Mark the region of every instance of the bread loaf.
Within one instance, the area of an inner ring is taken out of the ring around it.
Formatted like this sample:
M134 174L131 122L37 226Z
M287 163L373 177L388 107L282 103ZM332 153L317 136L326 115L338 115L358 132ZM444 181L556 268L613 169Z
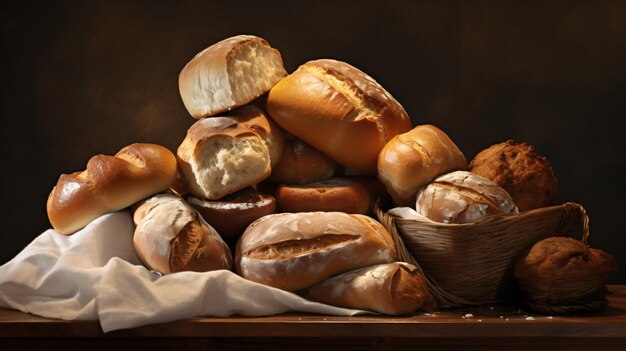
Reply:
M283 128L346 167L350 167L366 175L375 175L378 155L383 146L396 135L410 130L411 123L405 110L394 98L375 81L363 72L344 62L326 59L306 62L293 73L282 80L268 93L267 110L271 117Z
M246 230L238 243L236 257L237 272L245 278L260 283L290 291L296 291L316 284L334 275L375 264L396 262L397 254L392 238L382 225L369 217L361 215L353 215L337 212L312 212L310 213L284 213L265 216L251 224Z
M361 184L345 178L333 178L307 184L299 185L282 185L278 187L276 194L278 206L281 212L313 212L320 211L333 212L331 211L359 214L367 214L370 207L370 195L367 189Z
M509 195L493 181L466 171L457 171L439 177L422 189L417 195L416 212L434 221L444 223L475 223L488 216L498 214L513 214L519 212Z
M180 169L190 193L199 198L212 200L216 200L236 191L258 183L270 176L272 163L277 163L283 148L282 133L258 108L250 106L232 112L232 116L206 118L198 121L189 129L186 137L178 149L177 153Z
M493 145L477 154L469 166L471 172L492 180L507 191L521 212L551 205L554 201L557 193L558 183L548 159L538 154L535 148L526 143L517 143L511 139L501 143Z
M234 246L249 224L266 215L275 213L276 209L276 201L274 197L270 195L266 195L252 188L246 188L229 195L219 200L212 201L199 199L191 196L187 198L188 203L198 211L207 222L213 226L227 243Z
M424 277L415 266L402 262L375 265L348 272L328 279L301 292L302 296L310 300L345 308L360 309L391 315L411 314L421 309L432 310L436 305L435 300L429 292L427 284Z
M397 206L414 206L417 190L436 177L455 170L466 170L467 162L463 154L448 136L440 129L431 125L420 125L406 133L395 136L382 150L378 159L378 176Z
M184 104L190 114L195 118L201 118L216 115L251 102L256 98L266 93L282 78L287 75L279 52L271 47L264 39L250 35L239 35L221 41L207 48L198 54L184 67L179 76L179 91Z
M137 143L128 146L119 151L115 156L97 155L91 158L87 164L86 170L69 174L62 174L48 197L47 206L47 213L51 224L57 232L67 235L74 233L101 215L123 209L154 194L165 190L174 182L177 172L176 158L171 151L159 145Z
M288 135L285 139L285 144L283 153L277 166L272 168L272 172L269 180L277 183L290 184L304 184L326 179L330 178L334 176L338 166L333 160L319 151L295 137Z
M172 194L159 194L147 200L138 206L133 217L136 227L133 240L136 251L140 259L148 268L165 274L183 271L207 271L232 268L232 256L228 247L215 230L192 208L179 197Z

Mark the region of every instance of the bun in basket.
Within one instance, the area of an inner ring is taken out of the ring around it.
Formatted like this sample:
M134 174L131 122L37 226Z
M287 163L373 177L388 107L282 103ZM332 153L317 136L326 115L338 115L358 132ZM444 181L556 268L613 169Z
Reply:
M498 214L506 214L519 213L510 196L494 182L486 178L464 171L456 171L437 178L418 193L416 204L416 212L436 222L445 223L475 223L487 216Z
M467 162L463 154L449 137L440 129L432 125L422 125L414 128L410 131L396 136L381 150L378 160L378 176L380 180L386 187L396 206L414 206L417 190L440 175L457 170L466 170Z
M191 196L187 198L188 203L196 209L208 223L210 223L227 242L234 245L250 223L266 215L275 213L276 207L276 199L272 196L266 195L254 189L249 187L231 194L219 200L212 201L199 199Z
M309 213L284 213L265 216L251 224L246 230L238 243L236 257L237 272L246 279L289 291L297 291L311 286L337 274L376 264L395 262L397 258L397 252L392 238L382 225L369 217L361 215L353 215L337 212L311 212Z
M249 103L258 97L266 93L282 78L287 75L279 52L268 44L264 39L250 35L239 35L221 41L207 48L198 54L184 67L179 76L179 91L184 104L190 114L196 119L215 115Z
M380 151L387 142L396 135L410 130L411 123L405 110L393 97L368 75L344 62L327 59L306 62L292 74L283 79L270 90L267 101L267 110L271 117L283 128L346 167L350 167L365 175L375 175L377 158Z
M278 187L276 194L279 208L281 212L313 212L320 211L333 212L331 211L359 214L368 214L370 206L370 194L366 188L360 183L344 178L333 178L329 179L302 185L282 185Z
M617 265L613 257L602 250L591 248L581 241L566 237L551 237L538 242L522 257L516 262L514 274L520 289L532 307L539 307L538 310L556 308L556 310L548 310L552 313L559 312L558 307L562 307L562 312L582 312L585 304L599 301L601 305L595 305L601 308L605 306L606 281L610 275L616 273Z
M167 149L159 145L137 143L125 147L114 156L102 155L96 155L90 159L84 171L61 175L56 185L52 190L47 200L47 212L50 222L55 230L61 234L68 235L77 231L98 217L107 213L121 210L154 194L164 191L174 182L177 172L176 157Z
M492 180L497 183L508 192L521 212L551 205L554 201L557 193L558 183L549 161L544 157L538 154L534 148L526 143L518 143L512 140L507 141L494 145L478 153L470 163L470 171Z
M199 272L232 268L232 256L228 247L216 231L198 215L199 214L179 197L171 194L160 194L147 200L138 206L134 214L134 221L136 225L133 241L137 254L146 267L164 274L185 271L195 271Z
M436 306L436 301L429 292L426 280L415 266L402 262L376 265L345 273L328 279L303 291L301 295L310 300L345 308L360 309L391 315L411 314L420 309L431 310Z
M262 110L252 106L234 111L228 116L206 118L198 121L191 126L185 139L179 147L177 152L180 169L190 193L199 198L212 200L216 200L236 191L258 183L270 176L272 164L278 163L283 147L283 138L281 130L263 114Z

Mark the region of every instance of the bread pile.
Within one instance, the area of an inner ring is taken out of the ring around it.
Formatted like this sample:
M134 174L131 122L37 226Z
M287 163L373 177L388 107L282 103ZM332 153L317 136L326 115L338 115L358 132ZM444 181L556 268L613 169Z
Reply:
M442 130L429 124L413 127L406 111L382 86L365 73L347 63L328 59L309 61L290 74L284 69L280 53L261 37L240 34L205 48L185 65L179 76L179 93L188 112L196 120L174 154L161 146L150 144L132 144L114 156L94 155L84 171L61 176L49 197L47 209L51 224L59 233L70 235L104 213L132 208L136 226L134 242L139 257L148 268L165 275L185 270L200 271L232 269L246 279L297 293L309 299L343 307L358 308L388 314L407 314L437 306L419 269L401 261L390 233L371 216L370 202L389 197L396 206L411 206L430 220L447 223L473 223L493 215L510 215L553 202L557 182L546 159L538 155L530 146L509 141L482 152L469 164L461 151Z

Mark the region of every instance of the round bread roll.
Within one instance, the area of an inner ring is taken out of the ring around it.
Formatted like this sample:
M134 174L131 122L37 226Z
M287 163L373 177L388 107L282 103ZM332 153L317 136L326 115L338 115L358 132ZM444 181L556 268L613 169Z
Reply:
M229 195L219 200L211 201L196 198L191 196L187 198L188 203L198 211L206 221L212 225L228 243L234 245L250 223L266 215L275 213L276 209L276 199L272 196L263 194L255 189L249 187Z
M518 210L510 197L505 190L489 179L464 171L457 171L439 177L422 189L417 195L416 212L434 221L444 223L475 223L488 216L498 214L511 214L518 213Z
M239 35L221 41L207 48L198 54L189 62L184 67L179 76L179 91L184 104L190 114L196 119L215 115L249 103L258 97L266 93L282 78L287 75L279 52L268 44L264 39L250 35Z
M396 135L410 130L411 123L405 110L396 100L375 81L363 72L344 62L326 59L306 62L293 73L286 77L273 87L268 96L267 110L271 117L283 128L346 167L353 168L365 175L375 175L377 158L380 151L389 140Z
M174 182L177 172L176 157L167 149L159 145L137 143L125 147L114 156L96 155L89 160L85 171L61 175L56 185L52 190L47 201L47 212L50 222L55 230L61 234L68 235L77 231L98 217L107 213L121 210L156 193L164 191Z
M602 250L590 248L581 241L566 237L551 237L538 242L522 257L515 264L514 274L520 289L527 299L536 305L559 306L572 306L581 305L597 299L604 299L604 294L608 277L616 272L617 265L613 256Z
M361 215L353 215L337 212L312 212L310 213L284 213L265 216L251 224L246 230L237 245L236 262L237 272L246 279L289 291L297 291L311 286L337 274L376 264L395 262L397 258L397 252L392 238L382 225L369 217Z
M292 184L304 184L333 177L337 168L337 164L330 158L319 151L300 140L290 135L285 138L285 144L283 153L277 166L272 168L272 172L269 180L277 183Z
M370 207L370 195L366 188L361 184L345 178L332 178L329 179L302 185L282 185L278 187L276 194L278 206L281 212L311 212L322 211L331 212L333 211L358 214L367 214Z
M200 272L223 269L231 270L232 266L232 256L228 247L216 231L192 208L181 198L172 194L159 194L147 200L138 206L133 217L136 227L133 240L137 254L146 267L164 274L185 271L196 271Z
M342 274L328 279L301 292L302 296L310 300L340 307L355 309L361 309L391 315L411 314L421 309L429 311L435 308L436 302L430 293L425 279L416 267L404 262L397 262L385 264L375 265Z
M457 170L465 170L467 166L466 158L450 138L440 129L432 125L420 125L406 133L395 136L382 150L378 159L378 177L385 186L397 206L413 206L418 189L440 175Z
M202 119L192 125L177 152L180 169L190 193L199 198L216 200L236 191L258 183L270 176L271 165L277 163L282 153L283 146L282 133L257 107L249 106L232 112L232 116L215 117Z
M520 211L525 211L552 205L555 199L558 187L558 183L548 159L539 155L533 147L526 143L518 143L513 140L509 140L493 145L477 154L469 164L470 171L492 180L506 190L512 198Z

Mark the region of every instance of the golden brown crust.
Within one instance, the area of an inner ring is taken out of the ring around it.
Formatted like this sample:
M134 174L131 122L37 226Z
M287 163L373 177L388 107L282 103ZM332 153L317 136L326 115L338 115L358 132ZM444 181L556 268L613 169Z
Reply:
M477 154L470 164L470 171L495 181L509 193L521 212L536 208L544 207L553 204L557 193L558 183L548 159L538 154L534 148L526 143L517 143L511 139L501 143L493 145Z
M378 176L397 206L414 206L418 189L437 177L446 173L467 168L467 162L463 154L449 137L440 129L432 125L420 125L408 132L394 137L381 151L378 160Z
M53 227L60 233L67 235L74 233L96 218L106 213L121 210L149 196L167 189L173 182L176 176L177 170L176 160L171 151L159 145L137 143L128 146L119 151L115 156L97 155L91 158L88 163L85 171L61 175L56 185L48 197L47 208L48 216Z
M375 265L342 274L328 279L301 292L304 297L311 300L345 308L362 309L385 314L394 315L410 314L424 308L432 309L434 300L428 290L428 286L424 278L416 267L403 262Z
M370 195L366 188L361 184L345 178L333 178L325 180L302 185L282 185L278 187L276 194L278 206L281 212L307 212L324 211L329 212L333 211L360 214L367 214L370 206Z
M236 265L238 273L247 279L286 290L295 291L311 286L334 275L370 265L397 261L397 254L392 238L384 228L368 217L337 212L311 212L309 213L284 213L265 216L251 224L238 242L236 258Z
M285 139L284 150L279 163L273 168L269 180L279 183L290 184L304 184L330 178L334 176L338 165L330 158L304 142L291 135L287 135Z
M411 127L411 123L406 112L398 102L376 82L364 73L344 62L332 60L317 60L308 62L299 67L297 71L283 79L270 91L267 102L268 112L276 122L288 131L345 166L352 168L365 175L376 175L376 165L378 154L384 145L395 135L408 131ZM354 140L368 140L364 143L359 143Z
M225 197L219 200L211 201L190 197L187 198L188 203L197 210L208 223L215 228L226 241L230 244L235 244L249 224L262 217L276 212L276 199L272 196L266 195L252 188L246 188Z

